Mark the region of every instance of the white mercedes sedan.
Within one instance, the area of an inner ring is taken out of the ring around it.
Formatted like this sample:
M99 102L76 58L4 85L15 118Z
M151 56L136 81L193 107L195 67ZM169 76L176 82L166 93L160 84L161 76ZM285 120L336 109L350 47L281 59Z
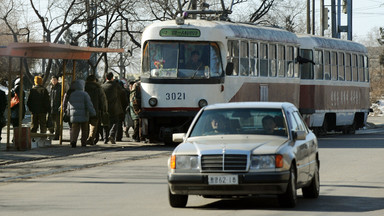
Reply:
M171 156L168 163L169 202L172 207L186 207L189 195L200 195L206 198L237 198L264 195L276 195L281 206L286 207L295 207L297 200L297 189L302 189L303 197L308 198L318 198L320 189L319 172L319 161L318 142L316 136L308 128L296 107L290 103L266 102L241 102L237 103L216 104L207 106L201 109L194 119L187 133L173 134L173 142L182 142L176 147Z

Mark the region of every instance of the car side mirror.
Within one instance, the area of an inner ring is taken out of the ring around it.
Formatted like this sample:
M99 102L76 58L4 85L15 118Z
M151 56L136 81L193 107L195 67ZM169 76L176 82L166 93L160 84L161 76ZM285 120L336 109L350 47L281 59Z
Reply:
M294 140L305 140L306 138L307 133L304 131L292 131L292 136Z
M186 133L174 133L173 135L172 133L172 138L173 142L178 143L179 143L183 142L185 137Z
M234 63L230 62L228 62L226 68L225 72L227 76L228 75L232 75L233 73L234 67Z

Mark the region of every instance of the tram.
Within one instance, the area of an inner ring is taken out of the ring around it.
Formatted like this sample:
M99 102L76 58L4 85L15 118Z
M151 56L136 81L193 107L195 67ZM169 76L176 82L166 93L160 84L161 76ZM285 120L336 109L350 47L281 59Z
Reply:
M301 76L300 87L300 112L307 120L308 126L318 134L324 133L328 131L341 131L346 134L350 133L354 133L356 129L362 128L366 123L370 108L369 91L369 70L367 49L362 45L355 42L331 38L320 37L311 35L298 35L300 46L300 56L310 60L300 65L300 72Z
M369 111L369 79L366 49L362 45L352 42L305 35L299 35L277 28L215 20L191 19L179 19L154 23L146 28L142 36L142 62L141 81L142 111L140 115L142 120L142 134L151 141L157 140L171 143L172 134L186 131L195 114L204 106L215 103L249 101L288 101L299 107L309 126L318 131L341 130L348 133L364 125Z

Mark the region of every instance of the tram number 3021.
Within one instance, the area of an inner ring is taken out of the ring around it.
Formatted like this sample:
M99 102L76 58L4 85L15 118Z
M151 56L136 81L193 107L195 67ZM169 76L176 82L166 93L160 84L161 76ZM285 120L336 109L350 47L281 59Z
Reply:
M173 92L171 93L166 93L165 95L165 99L168 100L185 100L186 98L186 93L184 92Z

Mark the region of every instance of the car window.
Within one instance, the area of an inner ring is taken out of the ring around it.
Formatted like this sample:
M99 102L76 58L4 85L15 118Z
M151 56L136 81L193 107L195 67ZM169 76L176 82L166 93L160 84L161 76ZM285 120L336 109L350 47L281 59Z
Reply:
M191 137L198 136L221 135L244 134L263 134L283 136L287 136L286 123L284 116L281 109L251 108L238 108L236 109L223 109L207 110L203 111L193 127L190 135Z
M306 131L307 133L307 128L301 117L301 116L296 110L293 114L295 119L297 123L298 129L302 131Z

